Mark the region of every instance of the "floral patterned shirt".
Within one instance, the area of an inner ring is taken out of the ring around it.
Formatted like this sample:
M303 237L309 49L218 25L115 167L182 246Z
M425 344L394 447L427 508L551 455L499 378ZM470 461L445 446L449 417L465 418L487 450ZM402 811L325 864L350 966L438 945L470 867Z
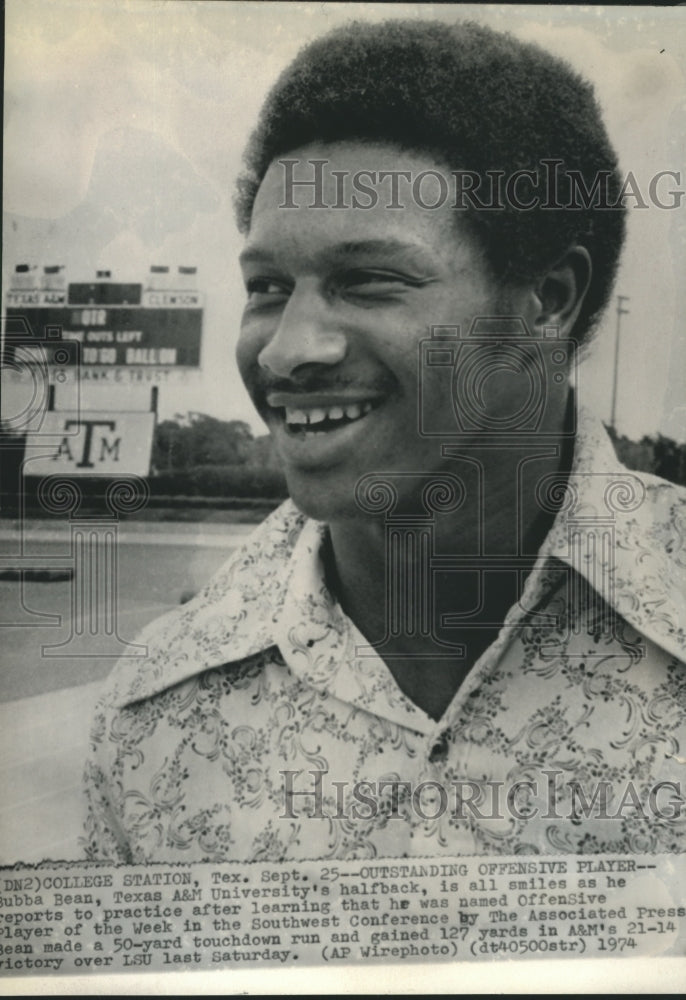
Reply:
M686 818L682 813L686 735L684 491L651 475L632 474L618 464L604 430L589 413L580 411L573 466L550 530L497 637L476 662L438 722L403 695L382 658L349 621L325 585L320 551L327 527L302 515L289 500L270 516L192 601L168 614L144 631L145 658L122 658L110 676L95 715L86 778L88 816L84 841L87 858L127 862L315 859L569 852L669 852L686 850Z

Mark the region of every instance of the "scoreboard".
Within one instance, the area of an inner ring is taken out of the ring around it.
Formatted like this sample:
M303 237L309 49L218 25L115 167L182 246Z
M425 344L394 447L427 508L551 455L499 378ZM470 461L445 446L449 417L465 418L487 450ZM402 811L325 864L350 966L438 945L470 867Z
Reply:
M199 367L203 314L203 297L201 292L191 289L145 288L142 283L117 283L109 281L71 283L62 289L11 288L5 299L5 320L4 359L9 362L20 347L23 359L34 358L37 363L68 365L79 362L82 366L113 366ZM68 352L59 346L64 341L79 342L80 350Z

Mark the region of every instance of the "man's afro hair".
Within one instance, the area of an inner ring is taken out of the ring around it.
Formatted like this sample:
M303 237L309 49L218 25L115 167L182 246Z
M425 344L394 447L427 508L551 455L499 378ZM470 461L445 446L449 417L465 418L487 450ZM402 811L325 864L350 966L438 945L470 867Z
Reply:
M581 342L597 320L610 295L624 235L625 218L616 156L608 138L591 85L562 61L536 46L471 22L449 23L392 20L377 24L353 22L308 44L279 78L267 98L245 154L246 173L239 179L236 202L239 227L247 231L256 191L273 159L310 143L352 139L392 143L404 149L430 153L452 170L501 171L506 178L523 169L545 176L542 160L558 160L557 206L546 209L519 210L505 202L505 207L487 210L471 206L461 213L478 234L494 274L505 281L540 277L576 243L585 246L593 261L593 276L574 333ZM582 203L570 208L568 170L578 171L589 193L598 177L606 184L608 209Z

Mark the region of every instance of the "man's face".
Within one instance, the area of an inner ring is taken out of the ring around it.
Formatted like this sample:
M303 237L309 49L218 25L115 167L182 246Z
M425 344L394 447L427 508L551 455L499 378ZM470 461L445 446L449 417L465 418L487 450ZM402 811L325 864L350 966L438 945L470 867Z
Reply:
M430 472L450 471L450 461L440 457L440 443L419 433L419 345L434 325L459 325L466 332L475 316L497 315L500 293L474 240L450 207L450 199L433 211L401 193L401 209L389 209L389 182L375 185L379 197L374 208L351 207L350 177L362 168L377 171L408 170L416 177L421 171L441 169L432 158L382 145L349 142L308 146L287 155L302 162L294 167L294 179L312 178L314 171L308 160L326 159L322 193L325 206L345 203L345 208L312 208L316 196L311 186L288 189L298 208L280 208L286 200L285 167L276 160L270 167L257 193L242 265L248 295L236 354L241 374L256 406L271 431L284 466L290 494L302 511L324 522L361 514L354 501L356 484L364 474L387 471ZM454 427L454 413L444 369L426 370L421 379L437 425ZM486 403L496 413L511 406L507 385L497 378L484 383ZM428 181L421 192L424 205L437 199ZM341 199L341 177L348 187Z

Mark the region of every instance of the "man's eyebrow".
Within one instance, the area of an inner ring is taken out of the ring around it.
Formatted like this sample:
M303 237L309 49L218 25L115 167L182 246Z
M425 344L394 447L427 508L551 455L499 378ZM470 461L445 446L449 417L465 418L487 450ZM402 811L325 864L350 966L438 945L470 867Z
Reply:
M377 254L396 255L412 253L426 255L426 251L422 244L404 241L392 238L380 239L379 238L355 241L345 241L326 248L324 252L326 256L335 259L367 254ZM240 263L260 262L271 259L273 255L272 250L256 245L245 247L239 258Z
M392 238L381 238L356 241L345 241L331 248L331 256L350 256L368 253L403 254L415 252L425 252L421 244L412 243Z

